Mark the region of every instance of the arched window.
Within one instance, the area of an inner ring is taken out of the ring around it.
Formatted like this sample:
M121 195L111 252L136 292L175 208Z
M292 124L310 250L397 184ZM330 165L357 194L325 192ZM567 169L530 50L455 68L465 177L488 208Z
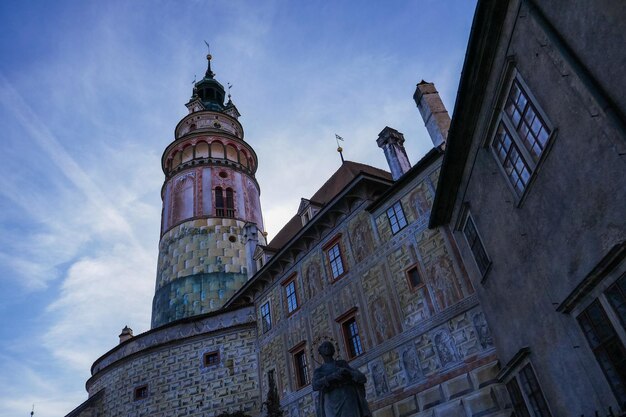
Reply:
M227 188L226 191L226 217L230 217L231 218L235 217L234 200L233 190L231 188Z
M216 187L215 190L215 200L216 216L223 217L225 213L223 191L221 187Z

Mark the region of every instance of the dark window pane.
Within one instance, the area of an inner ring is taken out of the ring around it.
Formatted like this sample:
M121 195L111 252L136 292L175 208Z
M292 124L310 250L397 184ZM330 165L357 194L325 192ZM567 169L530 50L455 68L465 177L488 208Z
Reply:
M413 267L407 271L407 274L409 282L411 288L416 288L422 285L422 280L419 274L418 268L417 267Z
M296 290L296 286L295 281L291 281L286 285L285 290L287 301L288 312L290 313L296 310L298 306L297 299Z
M361 340L359 334L357 323L354 317L346 321L342 325L344 336L347 346L348 353L350 358L353 358L362 354L363 350Z
M296 368L297 386L299 388L304 386L308 384L309 382L308 372L305 353L304 351L300 351L294 354L294 360Z
M626 275L623 275L608 289L606 293L608 300L620 319L621 324L626 330Z
M332 274L333 278L337 278L344 273L344 269L342 261L340 248L338 242L328 250L328 256Z
M523 398L518 384L515 378L506 384L507 389L511 398L512 404L517 416L518 417L530 417L529 413Z
M528 364L520 371L519 377L531 407L536 417L550 417L551 415L548 409L547 404L540 388L534 372L530 364Z
M267 302L261 307L262 325L263 329L263 333L264 333L270 330L272 326L272 325L269 302Z
M386 211L390 224L391 229L393 234L395 234L406 226L407 222L400 202L398 201L391 207Z
M476 228L471 217L468 216L464 227L463 232L467 240L475 260L480 271L483 275L485 273L489 265L489 260L483 245L476 231Z
M619 403L626 403L626 349L618 337L599 301L597 299L578 316L578 320L589 343ZM610 287L608 291L612 291L613 287Z

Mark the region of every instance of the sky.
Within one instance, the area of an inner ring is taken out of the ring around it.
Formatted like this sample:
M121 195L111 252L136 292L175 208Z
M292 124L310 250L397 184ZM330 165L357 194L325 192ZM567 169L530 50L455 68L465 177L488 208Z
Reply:
M433 146L411 95L420 79L434 82L448 110L452 113L476 0L351 1L285 0L191 0L25 1L0 1L0 305L0 417L28 416L34 403L36 417L63 416L87 399L85 385L92 362L117 344L120 331L127 324L137 334L148 330L155 283L161 209L160 190L164 177L160 164L161 153L173 139L174 127L187 111L183 104L190 98L194 77L202 78L206 67L204 39L211 43L212 68L221 84L232 83L232 98L240 112L246 140L256 151L259 161L257 174L266 229L271 239L298 209L300 198L309 198L340 165L334 134L342 135L345 159L389 169L375 140L386 125L403 132L410 161L414 163Z

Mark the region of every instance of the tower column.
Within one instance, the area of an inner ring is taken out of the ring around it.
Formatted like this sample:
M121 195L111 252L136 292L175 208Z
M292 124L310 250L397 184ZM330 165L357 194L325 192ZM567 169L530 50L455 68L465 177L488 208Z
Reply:
M165 149L162 159L162 167L166 177L162 190L163 208L155 293L152 312L152 328L158 327L173 321L218 310L246 282L250 274L251 224L257 230L264 230L260 204L260 190L255 177L257 159L254 150L244 139L243 128L238 120L240 114L230 99L224 104L225 92L223 87L214 77L209 54L206 76L194 85L191 99L186 105L190 112L176 125L174 141Z

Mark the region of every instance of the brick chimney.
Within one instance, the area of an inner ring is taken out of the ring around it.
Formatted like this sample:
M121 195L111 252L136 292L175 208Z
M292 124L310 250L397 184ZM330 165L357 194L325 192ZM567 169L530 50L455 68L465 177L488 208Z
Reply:
M446 109L433 83L422 80L417 86L416 90L413 97L421 114L432 141L435 147L441 147L445 150L445 145L450 123L450 118Z
M411 166L403 144L405 140L403 134L394 129L387 126L380 133L377 142L378 146L383 149L386 158L394 181L401 177L406 172L411 168Z

